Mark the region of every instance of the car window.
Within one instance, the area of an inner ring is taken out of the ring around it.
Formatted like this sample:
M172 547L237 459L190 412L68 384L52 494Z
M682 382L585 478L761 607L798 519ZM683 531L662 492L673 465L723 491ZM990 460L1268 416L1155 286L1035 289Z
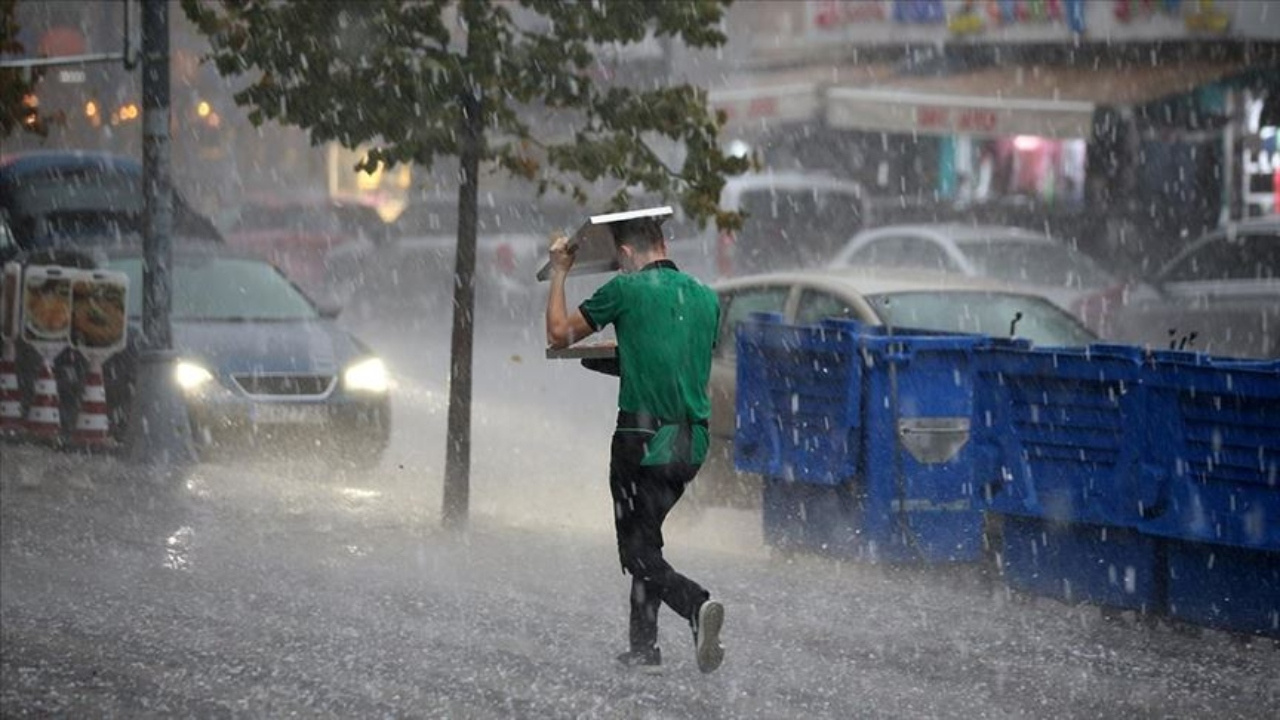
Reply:
M977 239L956 241L960 251L976 269L978 275L1010 282L1033 284L1049 287L1092 288L1113 286L1118 281L1086 255L1056 242Z
M1162 280L1166 282L1205 280L1247 280L1274 279L1280 276L1280 233L1273 231L1240 234L1233 241L1221 236L1190 253L1166 272Z
M806 289L801 293L794 323L802 325L814 324L829 318L858 319L859 315L851 305L839 296L823 291Z
M888 326L952 332L975 333L999 337L1013 336L1026 339L1043 346L1081 346L1093 342L1096 338L1073 317L1045 299L1029 295L975 291L952 291L934 290L879 294L867 297L883 323Z
M888 267L900 267L903 261L903 243L906 238L899 236L888 236L869 242L848 258L848 265L864 265Z
M768 287L745 289L725 293L720 295L721 313L721 324L720 335L717 341L717 354L723 356L731 356L735 354L735 337L738 324L745 320L753 313L783 313L790 290L787 286L768 286Z
M900 268L906 268L958 272L960 269L940 245L930 239L908 235L895 235L880 238L871 242L849 257L845 264Z
M244 321L249 320L280 321L314 319L319 315L308 299L271 265L257 260L234 258L196 258L192 259L175 259L173 267L173 296L172 319L189 321L204 320ZM143 288L142 263L137 257L110 261L107 266L127 274L131 288ZM128 296L129 312L132 317L141 316L142 292L130 292Z

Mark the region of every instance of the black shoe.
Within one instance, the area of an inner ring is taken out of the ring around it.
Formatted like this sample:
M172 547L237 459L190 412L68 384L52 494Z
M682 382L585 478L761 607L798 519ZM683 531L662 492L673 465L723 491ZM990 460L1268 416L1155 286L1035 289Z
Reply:
M707 600L698 608L693 625L696 657L699 670L704 673L711 673L720 666L724 657L724 650L719 641L719 635L724 621L724 606L715 600Z
M634 649L620 654L616 658L619 663L625 667L630 667L646 669L658 669L661 665L661 653L659 647L654 647L638 650Z

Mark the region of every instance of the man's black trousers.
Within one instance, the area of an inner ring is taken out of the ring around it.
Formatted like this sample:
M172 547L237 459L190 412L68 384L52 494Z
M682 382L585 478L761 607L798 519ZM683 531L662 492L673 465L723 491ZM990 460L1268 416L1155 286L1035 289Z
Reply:
M610 484L614 505L616 534L620 558L624 570L632 575L630 622L630 642L632 651L656 646L658 628L657 615L663 601L680 616L691 622L702 603L708 599L709 593L697 583L675 571L663 556L662 523L700 467L683 462L649 466L640 465L650 433L618 431L613 436L611 453Z

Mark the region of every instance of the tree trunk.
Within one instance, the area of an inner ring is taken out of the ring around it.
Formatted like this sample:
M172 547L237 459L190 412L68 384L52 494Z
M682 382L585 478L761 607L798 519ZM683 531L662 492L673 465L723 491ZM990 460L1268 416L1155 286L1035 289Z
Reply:
M469 512L472 378L474 331L476 244L481 121L481 98L465 92L462 97L463 116L461 127L459 210L458 233L455 257L454 291L447 441L442 516L444 528L459 531L466 527Z

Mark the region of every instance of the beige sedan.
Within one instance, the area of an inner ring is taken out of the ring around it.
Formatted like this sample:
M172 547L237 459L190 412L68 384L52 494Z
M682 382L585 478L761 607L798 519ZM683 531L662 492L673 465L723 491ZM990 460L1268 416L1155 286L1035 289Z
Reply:
M733 469L733 449L736 421L736 390L735 335L737 326L753 313L776 313L792 324L813 324L827 318L848 318L869 324L1024 338L1039 346L1082 346L1097 338L1076 319L1032 289L942 273L887 273L881 270L836 269L764 274L727 280L711 285L721 298L721 328L711 372L711 453L691 492L700 505L749 507L759 504L759 480Z

